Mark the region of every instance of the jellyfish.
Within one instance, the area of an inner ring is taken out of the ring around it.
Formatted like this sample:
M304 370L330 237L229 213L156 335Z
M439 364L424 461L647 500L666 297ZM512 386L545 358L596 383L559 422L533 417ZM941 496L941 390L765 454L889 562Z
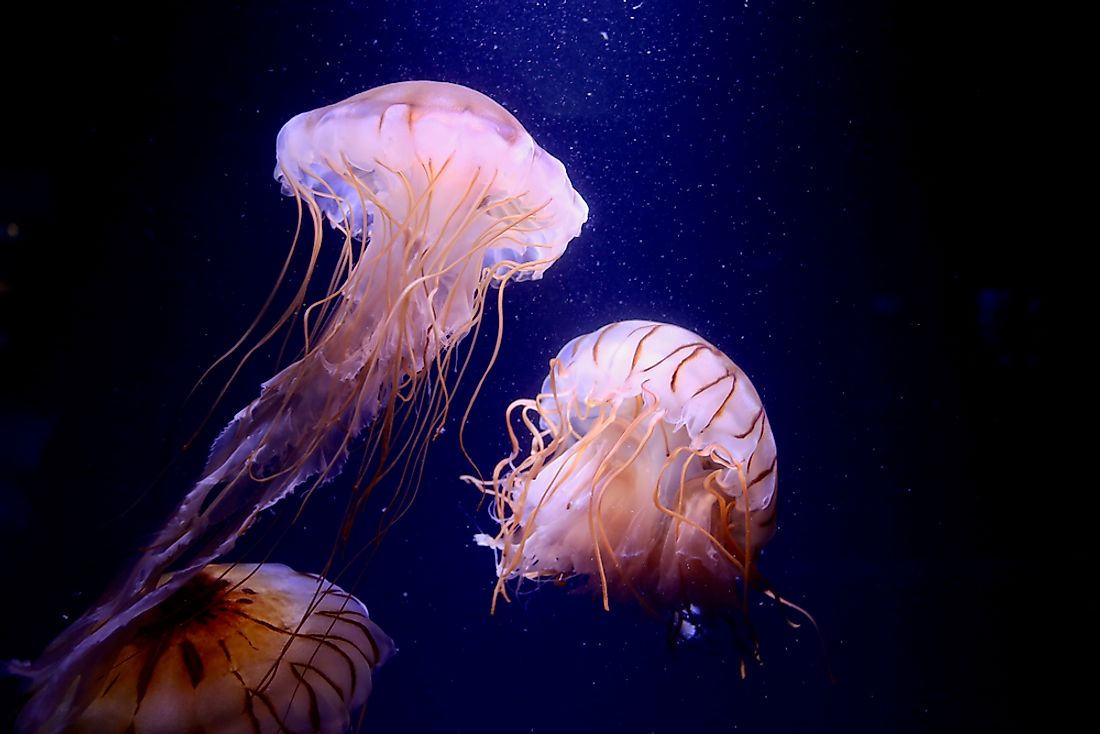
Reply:
M599 591L606 610L613 596L634 597L653 610L709 610L737 607L753 577L753 560L775 532L777 465L775 440L760 397L745 373L720 350L696 334L678 326L647 321L623 321L571 340L550 363L550 372L536 398L515 400L507 411L512 454L497 465L490 480L469 479L489 496L499 534L478 536L478 542L495 549L497 578L492 604L509 597L507 581L579 578ZM522 458L513 418L530 433L529 451Z
M189 579L135 626L116 656L102 661L90 674L93 685L85 687L89 701L74 702L80 713L63 730L70 734L184 734L191 732L226 734L238 732L339 734L351 726L351 714L365 703L372 689L372 672L394 652L393 643L370 618L362 602L320 576L298 572L280 563L223 565L211 564ZM63 708L53 714L63 720L69 712Z
M563 164L541 148L509 111L479 92L446 82L414 81L380 86L338 103L293 117L277 135L275 178L297 205L298 223L290 255L263 311L267 311L290 268L291 258L308 228L309 262L291 300L266 329L260 316L221 361L237 354L238 367L286 328L300 325L304 343L299 358L263 384L260 395L236 415L214 443L202 476L169 516L162 529L92 607L58 637L34 664L14 664L11 670L30 679L35 694L23 712L27 731L39 731L62 697L68 681L81 678L83 668L121 640L134 622L169 598L195 574L228 552L261 512L297 491L303 497L340 472L357 437L365 460L340 534L347 538L351 523L374 486L405 457L423 457L429 439L442 429L455 382L465 374L470 354L459 365L454 348L480 324L492 286L497 288L499 350L504 288L510 282L538 279L560 257L587 219L588 206L572 186ZM307 286L316 276L326 220L340 242L326 295L307 305ZM408 483L417 477L416 468L393 472Z
M249 355L303 307L304 292L322 246L323 219L339 233L342 243L329 294L303 309L304 355L265 383L259 397L236 415L214 444L205 472L146 554L146 566L191 553L203 564L224 553L260 512L312 478L315 486L340 473L354 439L372 425L370 452L377 452L383 465L394 448L398 407L413 403L417 419L405 449L415 455L414 445L440 428L451 400L448 378L455 345L480 324L490 286L497 286L500 304L506 283L539 278L560 257L587 219L587 204L573 188L562 163L541 149L512 115L487 96L462 86L417 80L386 85L290 119L278 134L275 177L313 222L311 256L305 281L276 324L259 339Z

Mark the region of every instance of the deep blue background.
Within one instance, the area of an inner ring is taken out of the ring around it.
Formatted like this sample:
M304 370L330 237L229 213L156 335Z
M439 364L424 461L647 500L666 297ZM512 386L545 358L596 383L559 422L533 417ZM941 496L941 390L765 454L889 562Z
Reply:
M592 209L589 225L542 281L509 289L504 350L467 429L476 459L486 468L505 452L502 415L509 400L537 389L549 358L572 336L622 318L669 320L702 333L746 369L765 399L780 451L780 525L761 566L778 588L816 615L827 653L810 630L790 630L772 605L753 611L766 663L740 682L732 637L719 626L698 643L669 649L664 626L623 603L604 614L591 599L547 587L489 616L492 559L469 539L489 523L456 475L467 471L450 430L434 445L419 499L370 563L356 591L401 649L377 677L367 730L473 732L933 731L1022 727L1039 703L1023 696L1015 641L1025 613L1018 590L1038 561L1012 545L1023 491L1001 454L1017 413L1007 396L1038 374L1042 294L1020 264L998 259L996 243L1010 231L1000 208L1010 203L1005 131L997 114L1014 67L970 17L943 18L886 4L609 2L400 2L168 6L169 23L138 11L32 9L5 18L3 148L0 168L0 562L7 575L0 657L33 657L104 585L194 479L213 434L274 369L270 354L250 365L189 453L179 451L213 395L184 400L201 371L233 342L258 310L287 248L295 211L271 179L275 133L291 115L387 82L425 77L470 85L504 104L566 168ZM347 487L327 486L274 558L311 571L323 562ZM0 729L9 724L19 696L6 680ZM44 60L59 59L64 74L47 74Z

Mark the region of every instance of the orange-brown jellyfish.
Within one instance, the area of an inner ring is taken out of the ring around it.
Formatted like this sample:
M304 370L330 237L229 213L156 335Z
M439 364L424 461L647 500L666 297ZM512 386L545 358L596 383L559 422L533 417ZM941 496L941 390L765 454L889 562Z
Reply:
M297 244L305 219L313 226L306 273L293 298L267 330L259 317L231 353L251 343L241 362L291 324L300 323L305 339L301 357L266 382L258 398L241 410L216 440L203 475L139 557L95 606L61 634L36 663L11 666L37 691L23 713L26 731L40 732L72 680L79 679L87 666L121 641L139 618L159 606L200 570L229 551L262 511L304 486L313 488L339 474L356 437L366 432L364 455L374 475L358 477L344 532L373 485L403 457L422 457L427 440L442 427L455 382L466 370L453 363L454 347L479 326L491 286L497 286L500 305L506 283L539 278L561 255L587 219L588 207L572 186L562 163L539 147L513 115L480 92L448 83L417 81L385 85L291 119L277 136L275 177L299 208ZM325 219L337 231L338 253L326 296L309 305L304 300L321 252Z
M91 673L93 685L85 687L89 700L71 702L79 712L63 730L68 734L241 734L342 733L350 728L351 714L365 703L372 689L372 671L393 654L393 643L370 618L362 602L319 576L300 573L280 564L211 565L194 575L134 628L115 657L100 662ZM53 712L58 721L64 721L70 712L64 708Z
M538 397L514 401L508 411L513 454L498 464L490 481L475 481L491 498L494 517L501 527L496 537L479 536L478 541L496 550L498 580L493 599L507 597L509 580L584 577L601 592L605 609L612 595L634 595L648 606L662 609L721 608L736 604L751 575L753 559L775 531L777 463L773 432L758 394L744 372L712 344L682 327L646 321L615 322L569 342L553 360ZM529 450L523 459L511 419L517 416L531 436Z

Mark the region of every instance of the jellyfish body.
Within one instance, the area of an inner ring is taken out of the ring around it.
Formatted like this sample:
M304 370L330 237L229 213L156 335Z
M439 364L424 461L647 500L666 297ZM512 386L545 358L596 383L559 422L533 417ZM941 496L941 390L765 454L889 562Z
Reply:
M73 734L150 734L311 733L338 734L349 729L351 713L365 703L372 687L372 671L393 653L393 643L369 617L362 602L319 576L297 572L282 564L209 565L143 618L114 658L102 661L93 674L90 699L64 731Z
M605 608L611 595L634 595L649 606L676 610L689 607L714 608L732 605L750 576L753 558L775 532L776 446L760 397L743 371L715 347L687 329L653 322L626 320L569 341L552 363L538 397L514 401L508 412L513 454L498 465L491 480L476 483L491 496L500 533L494 538L479 535L479 541L496 549L498 581L494 598L507 595L507 580L582 576L601 589ZM531 434L529 453L519 461L519 441L510 425L516 414Z
M238 414L215 443L205 473L146 555L175 557L199 547L199 565L220 556L259 513L313 477L322 482L340 472L353 439L380 417L385 423L378 435L390 436L397 406L423 398L433 377L436 386L419 437L440 425L449 401L445 379L453 348L480 322L489 286L540 277L559 257L587 219L587 205L572 187L563 165L540 148L509 112L481 93L453 84L420 81L390 84L291 119L278 135L276 178L307 209L314 224L313 258L321 248L322 218L326 218L343 238L335 289L327 297L305 309L306 355L265 383L260 397Z
M291 302L268 331L245 334L256 337L244 360L300 316L306 340L301 357L265 383L258 398L237 414L215 442L203 475L145 550L96 605L57 638L36 663L12 665L13 671L30 679L37 692L24 710L25 731L43 731L69 680L79 678L88 661L117 646L135 620L163 602L204 567L229 551L260 513L308 482L313 488L340 473L355 438L371 425L364 451L381 473L401 455L421 457L428 438L442 426L452 390L454 347L480 323L489 288L515 281L539 278L557 259L587 219L587 205L573 188L562 164L540 148L514 117L486 95L453 84L419 81L386 85L289 120L278 136L276 178L299 205L299 236L304 218L312 221L312 246L305 276ZM321 253L324 219L336 230L341 243L327 296L308 306L303 299ZM411 403L407 438L396 442L398 407ZM171 570L170 581L157 584Z

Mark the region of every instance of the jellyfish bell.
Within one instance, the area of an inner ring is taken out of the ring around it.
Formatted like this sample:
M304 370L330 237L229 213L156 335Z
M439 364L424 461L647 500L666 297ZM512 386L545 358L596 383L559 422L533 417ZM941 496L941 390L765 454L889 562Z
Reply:
M777 464L774 437L759 395L744 372L712 344L682 327L646 321L615 322L569 342L553 360L538 397L514 401L508 412L513 455L498 464L490 480L471 480L490 496L499 534L477 539L496 550L498 579L493 601L508 597L506 582L511 580L582 577L600 590L606 610L611 596L633 596L648 606L675 611L725 608L738 603L753 572L753 559L775 531ZM511 418L517 416L531 435L529 451L523 458Z
M428 440L443 427L454 385L466 371L453 363L456 346L480 324L490 287L498 286L498 305L509 282L538 278L556 261L587 219L587 205L571 184L562 164L539 147L511 114L483 94L456 85L421 81L387 85L289 120L278 136L276 177L298 205L299 219L291 250L292 256L309 222L312 234L303 280L269 327L260 316L218 364L236 354L240 365L292 324L301 326L305 341L299 358L262 385L260 395L236 415L214 443L202 475L154 537L94 606L62 633L35 663L9 665L38 691L25 711L26 731L55 731L42 725L58 707L68 681L79 680L93 660L111 656L139 618L160 605L209 564L229 552L262 511L295 493L304 498L343 469L354 440L365 433L362 463L340 536L348 537L351 522L378 481L391 472L407 493L418 475L416 467L393 471L400 461L422 461ZM316 277L326 220L337 232L338 250L326 294L314 303L305 302L310 283ZM289 256L264 313L291 268Z
M281 564L208 565L140 620L115 656L101 661L88 674L94 677L84 701L73 702L77 711L62 730L69 734L187 734L200 731L208 734L317 732L335 734L349 730L352 713L366 702L372 687L372 672L394 652L393 643L370 618L361 601L317 575L301 573ZM66 719L68 710L54 712L59 719Z
M509 270L515 280L537 278L560 256L587 218L588 206L572 187L562 163L539 147L514 116L483 93L458 85L427 80L385 85L291 119L278 134L276 178L283 183L284 192L316 205L333 225L355 239L374 223L383 239L375 254L384 256L403 249L425 254L424 273L442 272L450 264L461 263L445 275L481 279L481 269L507 263L495 273L497 282Z

